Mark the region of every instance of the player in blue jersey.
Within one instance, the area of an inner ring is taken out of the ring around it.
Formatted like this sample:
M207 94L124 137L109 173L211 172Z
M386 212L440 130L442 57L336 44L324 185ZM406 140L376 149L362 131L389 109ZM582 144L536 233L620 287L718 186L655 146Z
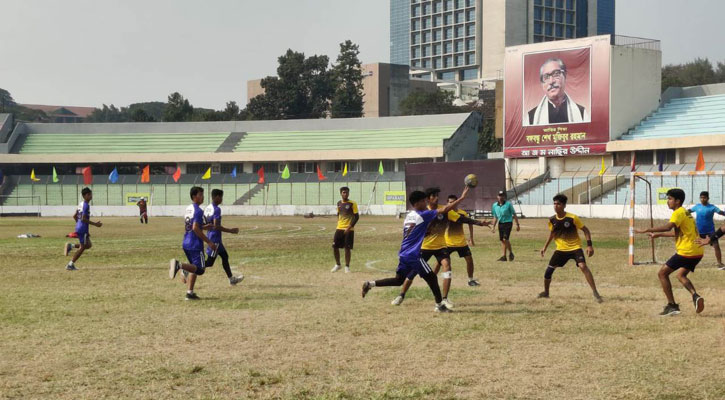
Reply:
M405 218L403 229L403 238L399 253L399 264L397 268L395 277L374 281L365 281L362 286L362 298L375 286L401 286L407 278L411 278L418 274L428 284L435 298L436 305L435 312L451 312L442 302L443 298L438 284L437 277L431 268L421 256L421 246L430 224L439 214L444 215L457 207L460 202L464 200L469 188L465 187L459 199L448 204L444 207L428 210L428 199L425 193L418 191L412 192L409 199L413 209Z
M704 191L700 193L700 200L701 204L697 204L689 209L688 212L692 213L696 213L696 225L700 238L710 237L711 239L709 243L714 249L719 270L725 270L725 264L722 263L722 258L721 251L717 237L714 236L715 231L715 227L713 219L714 214L725 215L725 213L716 206L709 203L709 191Z
M186 296L186 300L198 300L199 298L193 291L197 275L202 275L205 269L204 252L204 241L212 251L217 251L217 245L208 238L203 232L204 222L204 211L199 207L204 201L204 191L202 187L193 186L190 191L190 197L193 203L187 207L185 214L185 232L182 246L189 263L181 263L176 259L170 259L169 278L174 279L180 269L189 273L188 283L188 288Z
M90 221L90 207L89 203L92 199L92 191L87 186L80 191L83 199L79 204L77 209L73 217L76 222L75 231L79 240L79 244L75 245L67 242L64 246L64 255L67 256L74 247L78 249L67 265L65 270L72 271L77 270L75 263L80 257L86 249L90 249L92 245L89 232L89 225L93 225L100 228L103 224L99 221L95 222Z
M217 257L221 257L223 268L229 280L230 285L235 285L243 280L243 276L241 273L238 277L233 276L230 266L228 254L222 242L222 232L237 234L239 233L239 228L227 228L221 225L222 218L220 205L223 201L223 191L219 189L213 189L211 192L212 202L208 205L204 211L204 228L208 230L206 237L217 245L217 250L213 252L211 248L207 248L207 253L206 268L213 266Z

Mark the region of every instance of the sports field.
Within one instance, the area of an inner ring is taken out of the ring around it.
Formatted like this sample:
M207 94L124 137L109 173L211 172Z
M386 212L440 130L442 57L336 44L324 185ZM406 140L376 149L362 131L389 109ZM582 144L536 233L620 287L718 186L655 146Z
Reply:
M707 304L703 314L695 315L689 295L673 277L674 292L683 312L678 317L657 317L666 302L656 277L657 266L626 266L626 221L583 220L592 229L596 254L589 262L605 303L596 304L580 272L571 264L554 274L551 300L539 299L546 262L537 255L548 234L544 220L522 219L522 232L512 234L516 262L498 262L499 242L486 228L476 228L476 245L473 250L481 288L467 287L463 259L453 258L454 280L450 298L456 305L454 314L435 314L432 296L420 278L401 307L390 306L398 288L375 288L362 300L359 289L364 280L393 276L403 223L393 217L362 217L358 225L351 274L329 272L334 263L331 248L334 218L224 218L224 226L242 228L239 236L224 235L233 266L247 277L238 287L230 287L219 264L197 280L198 302L184 301L185 286L168 278L168 259L184 257L180 247L184 227L182 218L151 218L149 226L141 226L136 218L99 218L105 226L91 229L94 246L76 263L80 271L66 272L62 246L74 226L73 219L1 218L0 247L3 281L0 293L0 398L161 398L408 399L426 398L583 399L725 399L725 272L715 269L711 249L691 279ZM26 231L43 235L35 240L14 238Z

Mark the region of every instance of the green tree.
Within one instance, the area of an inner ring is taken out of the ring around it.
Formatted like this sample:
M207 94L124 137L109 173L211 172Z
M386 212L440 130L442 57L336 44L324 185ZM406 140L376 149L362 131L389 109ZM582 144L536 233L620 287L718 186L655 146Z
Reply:
M461 109L452 104L455 98L453 92L438 90L430 92L419 90L415 90L400 102L400 110L402 115L415 115L440 114L462 112Z
M8 113L15 109L17 105L9 91L0 88L0 113Z
M129 112L129 120L135 122L156 122L156 119L152 116L146 113L146 111L142 108L136 108Z
M478 144L478 154L485 154L491 152L498 152L502 151L502 139L495 138L495 119L489 118L484 118L481 130L479 131Z
M118 108L112 104L108 106L104 103L101 109L97 108L85 119L85 122L126 122L130 120L127 108Z
M194 115L194 107L189 103L188 99L185 99L179 92L174 92L168 96L168 100L165 109L164 108L163 120L167 122L179 122L191 120Z
M693 86L725 82L725 65L718 63L718 69L714 69L712 63L706 58L696 58L694 61L682 64L672 65L667 65L662 68L662 80L661 85L663 91L670 87L682 87Z
M163 113L166 106L166 102L156 101L151 102L132 103L128 107L129 114L132 115L138 109L143 110L146 115L150 117L155 121L161 121L163 118Z
M361 68L361 63L358 57L359 53L359 46L353 43L349 40L340 44L340 53L337 59L337 64L333 66L333 70L335 89L332 99L331 106L331 114L332 118L354 118L363 116L363 76Z

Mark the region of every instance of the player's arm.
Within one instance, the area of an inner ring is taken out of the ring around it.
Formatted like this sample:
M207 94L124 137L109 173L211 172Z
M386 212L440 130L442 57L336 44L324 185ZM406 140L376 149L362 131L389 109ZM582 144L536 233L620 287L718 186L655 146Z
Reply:
M516 226L516 231L520 231L520 226L519 221L514 208L513 209L513 205L511 205L513 213L513 218L515 222Z
M554 233L555 232L551 231L549 236L544 246L540 251L541 257L544 257L546 251L549 245L554 238Z
M349 226L345 229L345 233L347 233L351 231L354 227L360 218L359 213L355 213L354 215L353 213L353 218Z
M640 234L647 233L655 233L666 232L671 231L674 227L675 229L675 224L673 222L669 222L666 224L661 226L648 228L644 229L635 229L635 232Z
M192 226L192 229L195 234L211 248L216 251L216 244L215 244L209 239L207 237L203 232L202 225L195 221Z
M221 219L216 218L215 217L213 226L214 230L220 231L222 232L234 234L238 234L239 232L239 228L227 228L221 225L220 220Z
M463 190L461 195L458 199L453 202L448 204L442 209L438 209L438 214L446 214L450 211L456 209L459 204L465 199L469 189L467 185Z
M102 227L102 223L99 221L96 222L90 221L90 217L88 214L84 213L82 213L81 216L81 221L84 223L98 227Z
M584 234L587 244L587 253L588 257L592 257L594 253L592 239L590 230L586 226L582 226L581 229Z
M701 246L709 245L710 244L712 239L718 239L725 235L725 223L718 228L712 236L706 236L708 237L698 239L697 241L700 245Z
M674 237L676 236L674 231L669 231L671 232L657 233L648 233L648 237L649 236L653 239L661 237Z
M469 229L469 237L468 242L471 246L475 246L474 238L473 225L468 225Z

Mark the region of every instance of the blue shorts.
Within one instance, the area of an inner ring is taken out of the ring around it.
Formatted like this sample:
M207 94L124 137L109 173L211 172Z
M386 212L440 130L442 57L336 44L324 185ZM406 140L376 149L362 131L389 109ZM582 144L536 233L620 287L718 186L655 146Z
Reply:
M396 274L400 274L404 275L407 279L413 279L417 275L422 277L427 274L432 273L431 267L422 258L414 259L406 259L400 258L398 268L397 266Z
M224 245L221 243L216 243L217 247L217 250L214 252L213 253L210 247L207 247L206 250L207 257L217 257L215 256L224 250L225 250Z
M85 245L90 238L90 236L88 230L83 230L79 231L76 231L76 233L78 237L78 239L81 245Z
M184 249L184 251L190 264L195 265L197 268L196 275L203 275L205 267L204 257L204 253L203 249L201 250L190 250Z

